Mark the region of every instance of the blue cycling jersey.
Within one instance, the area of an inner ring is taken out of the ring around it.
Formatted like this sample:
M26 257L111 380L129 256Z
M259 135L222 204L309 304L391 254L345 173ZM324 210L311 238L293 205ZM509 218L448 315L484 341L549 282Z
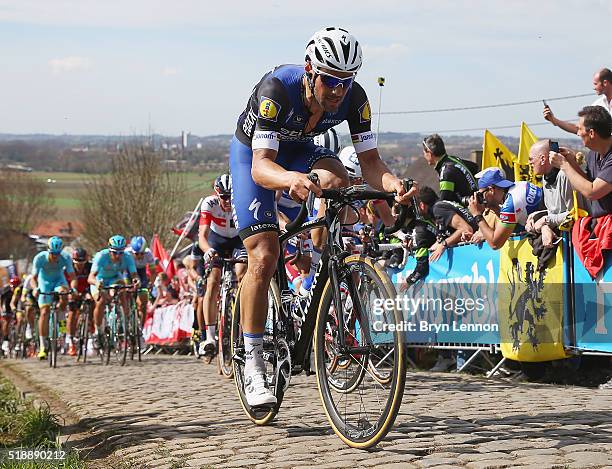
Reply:
M541 188L529 182L523 181L517 181L510 189L507 194L500 212L500 219L503 224L510 226L517 224L525 226L528 215L538 210L543 202L543 193Z
M34 257L32 271L32 275L38 276L39 282L56 283L65 279L65 272L73 274L74 270L70 256L62 252L54 263L49 260L49 251L44 251L39 253Z
M95 256L93 261L92 270L95 274L98 280L104 280L124 277L125 273L133 274L137 273L134 258L131 253L124 251L118 262L113 262L111 258L110 249L105 249L98 252Z

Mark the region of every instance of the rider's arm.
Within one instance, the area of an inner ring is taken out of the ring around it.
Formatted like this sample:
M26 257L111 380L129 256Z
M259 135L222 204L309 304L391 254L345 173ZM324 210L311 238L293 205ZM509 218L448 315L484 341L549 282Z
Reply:
M98 281L97 280L97 276L98 272L92 268L88 277L88 283L91 285L97 285Z
M206 253L211 247L208 241L208 237L211 230L211 225L208 223L204 224L200 224L198 236L198 243L200 248L202 252Z
M70 285L72 289L76 290L78 286L78 281L74 272L71 272L67 273L69 281L70 281Z

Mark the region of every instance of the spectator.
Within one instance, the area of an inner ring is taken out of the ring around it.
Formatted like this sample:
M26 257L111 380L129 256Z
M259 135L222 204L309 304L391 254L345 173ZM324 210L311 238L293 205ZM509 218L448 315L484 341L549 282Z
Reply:
M418 200L420 216L415 218L409 226L409 234L408 239L411 240L411 246L415 253L415 257L417 262L414 270L406 280L408 285L413 284L420 280L424 279L429 273L429 249L436 241L436 237L437 233L435 223L433 220L432 208L437 201L438 197L434 190L426 185L419 188Z
M585 146L591 150L586 157L586 173L585 175L576 162L576 156L574 152L566 148L560 149L560 153L550 152L549 156L550 162L553 166L561 169L566 175L574 189L591 201L591 216L596 219L612 212L612 116L600 106L587 106L579 112L578 134Z
M430 166L434 166L439 175L440 183L440 199L454 201L462 204L462 198L471 196L477 189L477 184L474 174L477 170L475 163L458 158L447 154L443 140L438 134L433 134L422 140L423 151L423 155L425 159Z
M470 241L474 233L479 228L473 217L465 207L457 202L440 200L433 207L433 215L436 223L438 234L443 234L444 239L436 242L431 248L432 253L430 257L430 261L434 262L439 259L446 248L451 247L463 241Z
M593 81L593 89L599 97L591 106L600 106L607 110L609 114L612 114L612 71L606 67L594 74ZM549 121L554 125L559 127L564 130L571 133L576 134L578 130L578 126L575 124L557 119L552 112L549 106L545 104L543 114L545 119Z
M550 140L541 140L532 145L529 152L529 161L535 174L543 176L543 193L546 210L530 214L527 220L526 228L529 233L541 234L543 247L552 247L554 241L559 233L559 226L566 221L573 207L573 193L571 185L564 172L552 166L549 160Z
M179 297L178 293L172 285L171 281L166 273L160 273L156 280L157 288L157 295L153 304L153 308L162 307L172 305L178 303L178 299Z
M525 225L529 214L539 209L543 204L542 189L531 183L524 181L512 182L505 179L498 168L492 168L485 172L478 182L479 191L470 198L469 209L475 220L484 238L493 249L500 249L518 225ZM487 207L496 213L499 213L500 221L493 230L482 215Z

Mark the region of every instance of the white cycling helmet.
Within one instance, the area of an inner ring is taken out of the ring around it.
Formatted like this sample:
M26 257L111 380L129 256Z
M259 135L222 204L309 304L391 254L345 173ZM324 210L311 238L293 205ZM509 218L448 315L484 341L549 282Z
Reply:
M342 163L346 169L348 173L350 178L361 178L362 174L359 162L357 155L353 146L346 147L340 152L339 157Z
M334 71L347 72L356 74L362 64L362 50L356 38L343 28L330 27L316 32L307 44L305 60L310 62L315 72L319 72L320 66Z
M334 128L329 128L325 133L318 135L314 138L314 143L315 145L324 147L330 150L337 155L340 150L340 144L338 135Z

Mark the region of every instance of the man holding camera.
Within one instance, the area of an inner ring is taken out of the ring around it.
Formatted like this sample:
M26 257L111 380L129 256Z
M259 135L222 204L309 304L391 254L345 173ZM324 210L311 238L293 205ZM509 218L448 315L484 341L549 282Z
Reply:
M504 179L499 168L488 168L478 181L478 190L470 199L468 208L489 246L495 250L500 249L507 240L511 236L517 225L525 226L529 214L541 209L543 205L543 198L542 189L532 183L524 181L514 182ZM494 229L489 226L483 215L485 208L489 208L499 215L500 223Z

